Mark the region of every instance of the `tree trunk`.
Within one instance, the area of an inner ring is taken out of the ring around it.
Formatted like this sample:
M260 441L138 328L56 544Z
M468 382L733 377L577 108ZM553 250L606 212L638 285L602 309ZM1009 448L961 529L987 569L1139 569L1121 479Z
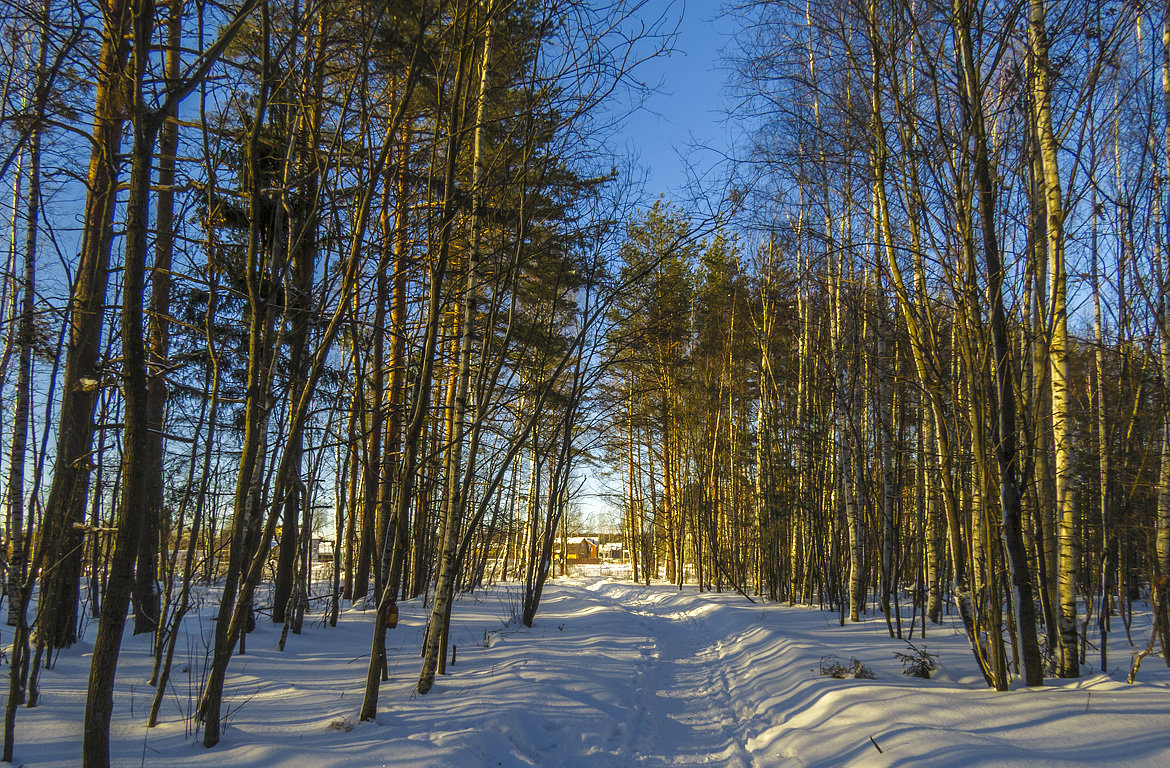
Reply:
M982 81L976 70L971 35L971 10L966 0L958 0L955 11L959 52L968 113L967 120L972 135L974 172L977 189L982 238L988 274L988 286L997 414L995 442L1000 482L1001 531L1009 563L1016 628L1021 645L1027 686L1043 685L1043 669L1036 632L1036 618L1030 569L1023 538L1020 469L1015 442L1017 432L1014 378L1007 318L1004 305L1003 286L1005 274L995 227L996 202L990 156L983 112Z
M174 214L174 192L176 157L179 135L178 119L172 118L164 121L159 132L158 191L156 202L155 261L152 273L147 335L148 375L147 386L147 442L144 472L147 485L147 505L138 537L133 598L135 616L134 634L153 631L159 628L160 608L156 572L164 510L165 442L163 438L168 394L166 376L169 341L169 324L172 253L175 235ZM168 86L173 87L180 78L182 18L185 0L167 0L167 26L166 75Z
M1163 651L1166 662L1170 666L1170 409L1163 408L1160 465L1158 478L1155 535L1155 552L1156 556L1155 583L1156 614L1160 615ZM1170 392L1170 299L1166 294L1166 280L1170 276L1163 265L1159 291L1160 372L1163 391ZM1163 10L1162 67L1163 108L1165 120L1170 121L1170 4ZM1164 139L1164 159L1170 164L1170 122L1166 122ZM1170 232L1170 204L1167 205L1163 234ZM1164 177L1157 193L1161 199L1170 177Z
M41 169L41 128L35 125L29 137L28 150L29 163L25 229L23 276L19 290L19 315L13 324L15 345L19 348L17 377L8 472L7 502L8 506L6 531L8 535L6 589L8 604L7 625L19 628L25 624L23 586L29 541L24 536L25 520L25 495L24 486L28 434L30 429L33 363L33 348L35 340L35 284L38 230L40 223ZM50 18L50 0L44 0L40 7L35 90L44 88ZM22 650L14 644L14 667L19 665L16 657ZM24 626L23 643L27 646L27 626ZM23 658L28 658L26 646Z
M67 347L53 475L44 515L43 537L53 544L46 560L54 565L43 576L38 605L37 639L51 649L69 647L77 638L77 613L84 538L77 526L83 523L93 458L91 454L94 408L104 377L98 361L106 293L118 172L117 158L123 124L122 85L131 76L126 70L130 47L131 0L106 0L103 11L104 27L96 72L94 122L80 256L69 305L70 331Z
M1049 270L1049 295L1052 332L1049 344L1052 407L1052 429L1055 457L1056 505L1059 558L1058 574L1060 647L1059 676L1079 677L1077 609L1078 585L1077 568L1080 555L1080 545L1075 497L1076 468L1073 457L1071 411L1072 407L1069 386L1067 307L1062 191L1057 157L1059 150L1053 127L1046 19L1046 0L1030 0L1028 35L1031 64L1031 86L1033 117L1042 172L1041 182L1046 214L1047 251Z
M135 0L133 31L133 153L127 210L125 259L122 274L122 311L121 326L124 414L123 456L121 469L122 487L117 519L115 545L92 656L83 732L83 763L86 768L109 767L109 727L113 705L113 685L127 611L134 584L134 562L139 550L139 535L149 501L146 474L141 470L150 449L146 357L143 321L151 164L155 140L161 120L146 108L142 91L155 15L154 0Z
M402 461L395 501L394 515L399 522L408 514L418 472L418 459L421 437L431 403L431 388L442 313L442 288L449 258L457 209L455 198L455 175L465 119L464 81L473 46L468 41L469 14L465 14L459 35L458 60L448 119L448 142L444 171L444 196L439 234L439 250L430 267L426 314L426 330L411 416L403 438ZM363 721L376 717L380 679L385 657L385 632L388 624L380 618L389 615L396 601L399 576L392 569L378 601L378 619L374 625L370 658L360 716ZM393 552L403 552L402 543L396 541ZM437 635L437 624L432 624L428 636ZM401 534L402 527L399 523L395 530Z
M458 557L458 546L463 515L471 478L463 478L462 457L476 324L477 300L480 287L482 191L484 165L483 144L485 123L484 119L495 21L492 1L484 8L485 39L480 64L472 154L473 169L471 195L471 241L462 311L462 337L452 420L451 449L444 508L444 539L441 544L441 561L422 670L416 689L421 694L427 693L432 686L436 670L440 668L440 654L445 659L446 643L440 641L448 632Z

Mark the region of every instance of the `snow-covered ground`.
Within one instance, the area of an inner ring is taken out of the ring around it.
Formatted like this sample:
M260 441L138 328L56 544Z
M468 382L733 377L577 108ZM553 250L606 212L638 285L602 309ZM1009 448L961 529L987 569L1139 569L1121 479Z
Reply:
M114 765L183 767L268 766L600 766L962 766L1170 766L1170 675L1158 657L1147 658L1138 684L1123 682L1130 655L1123 631L1111 636L1117 670L1039 689L997 693L984 688L963 639L950 627L929 629L925 645L942 663L934 680L906 677L894 652L907 651L905 643L888 638L882 619L839 627L835 616L806 608L753 604L733 593L712 595L660 585L648 587L585 576L549 584L535 628L525 629L512 620L518 602L516 587L497 587L460 600L454 612L452 641L457 647L457 662L426 697L414 694L423 619L422 603L404 604L400 625L389 634L391 681L383 685L377 722L355 723L366 667L372 611L349 610L335 629L322 626L319 612L301 636L290 636L284 653L275 650L279 629L264 621L229 669L224 741L211 751L200 746L187 716L196 699L210 626L206 619L189 619L190 636L180 647L161 725L145 728L151 695L147 639L128 637L118 674L113 742ZM40 707L18 712L17 766L77 766L90 645L83 643L61 655L55 669L43 672ZM872 671L875 679L836 679L820 674L825 656L856 658Z

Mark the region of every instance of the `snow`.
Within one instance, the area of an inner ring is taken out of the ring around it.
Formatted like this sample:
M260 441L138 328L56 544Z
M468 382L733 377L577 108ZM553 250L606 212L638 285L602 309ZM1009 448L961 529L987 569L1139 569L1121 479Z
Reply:
M1117 668L1085 678L1001 693L986 689L955 626L930 627L924 644L942 663L934 680L906 677L894 652L907 651L906 643L889 638L881 617L839 627L836 616L808 608L753 604L735 593L713 594L663 585L640 586L595 575L550 582L532 630L515 622L520 597L516 585L499 586L462 598L455 607L451 637L458 650L456 662L425 697L413 693L425 610L420 600L403 603L398 628L388 634L391 680L383 685L377 722L357 723L374 611L356 607L344 612L337 628L324 627L319 608L301 636L290 635L284 653L275 650L280 630L263 619L229 669L224 740L212 750L202 748L187 717L197 697L210 629L209 608L187 621L188 637L180 646L160 726L144 727L150 702L148 637L127 638L116 684L116 711L111 741L114 765L213 768L221 766L601 766L943 766L1126 766L1170 766L1170 674L1157 656L1148 658L1136 685L1123 682L1131 654L1123 631L1110 636ZM90 646L84 642L61 654L54 669L42 672L40 707L18 711L16 764L33 768L77 765ZM876 679L836 679L820 674L822 658L859 659ZM1144 645L1148 630L1135 627L1134 640Z

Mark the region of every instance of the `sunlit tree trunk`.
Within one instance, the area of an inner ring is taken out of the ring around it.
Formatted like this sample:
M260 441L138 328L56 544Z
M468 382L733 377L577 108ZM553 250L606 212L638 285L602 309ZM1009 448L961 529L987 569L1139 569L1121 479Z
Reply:
M465 80L472 56L469 27L471 14L464 8L456 20L459 30L456 43L455 74L447 123L447 142L443 182L444 195L439 233L438 253L434 255L429 269L425 336L421 353L421 364L415 389L411 418L406 427L403 443L400 479L395 499L394 516L399 517L408 514L419 470L418 461L421 437L431 403L431 389L442 314L442 291L452 244L457 207L455 197L455 183L459 152L466 119ZM378 688L385 651L385 633L388 617L396 603L397 584L393 568L378 602L378 619L375 623L365 690L360 715L362 720L374 719L377 710ZM438 642L438 624L434 623L428 636L428 643L432 634ZM421 504L416 514L423 514Z
M484 151L485 109L491 61L494 23L493 3L489 0L480 23L485 26L483 50L480 56L472 148L472 176L471 245L468 259L461 320L462 334L452 416L451 453L444 508L444 537L440 550L440 565L423 664L416 690L424 694L432 688L435 672L442 667L446 657L446 644L456 573L460 528L470 486L462 472L472 361L475 350L476 313L480 279Z
M1073 454L1068 352L1067 279L1065 268L1064 211L1058 160L1058 146L1053 126L1046 17L1046 0L1030 0L1028 33L1031 64L1032 118L1034 123L1042 172L1041 185L1045 203L1051 332L1048 354L1050 365L1058 543L1059 554L1058 573L1060 648L1059 673L1060 677L1079 677L1077 609L1078 584L1077 573L1080 549L1074 493L1076 469Z
M872 145L877 197L878 233L893 289L905 323L917 375L930 404L934 438L933 452L946 521L946 538L952 565L952 587L964 628L976 659L989 685L991 678L984 662L976 632L973 603L968 576L968 560L963 528L951 425L947 417L948 405L942 376L945 369L936 340L928 324L930 315L929 299L923 293L924 283L916 262L916 293L922 295L923 307L918 307L912 302L894 246L892 225L890 219L885 170L888 154L880 104L871 105L874 135ZM875 87L873 96L877 98L881 92ZM877 15L871 7L871 19Z

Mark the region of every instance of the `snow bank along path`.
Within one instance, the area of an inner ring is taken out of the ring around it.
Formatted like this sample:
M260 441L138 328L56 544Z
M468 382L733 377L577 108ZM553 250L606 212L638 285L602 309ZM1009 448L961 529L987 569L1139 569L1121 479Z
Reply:
M399 627L389 635L391 680L383 686L378 722L356 723L373 611L350 610L334 630L314 622L301 636L290 636L285 653L274 650L279 630L264 622L229 670L228 723L221 746L209 751L194 743L183 714L194 704L209 622L192 618L161 725L148 731L143 725L150 699L148 640L128 637L117 684L113 750L115 765L217 768L224 766L456 766L759 766L837 768L841 766L1147 766L1170 767L1170 674L1152 657L1143 668L1144 681L1128 687L1122 671L999 694L982 686L963 640L951 627L929 629L926 645L943 663L934 681L905 677L894 654L906 646L889 638L880 619L840 628L835 617L812 609L750 604L736 594L703 594L661 585L646 587L593 578L551 583L533 630L506 622L516 605L515 588L499 587L460 600L454 612L452 641L458 648L456 663L427 696L413 694L424 611L421 604L406 604ZM18 766L71 766L79 763L81 718L90 648L80 643L43 675L41 707L18 713ZM822 656L860 659L877 679L832 679L819 674ZM1119 634L1112 642L1119 665L1129 662Z

